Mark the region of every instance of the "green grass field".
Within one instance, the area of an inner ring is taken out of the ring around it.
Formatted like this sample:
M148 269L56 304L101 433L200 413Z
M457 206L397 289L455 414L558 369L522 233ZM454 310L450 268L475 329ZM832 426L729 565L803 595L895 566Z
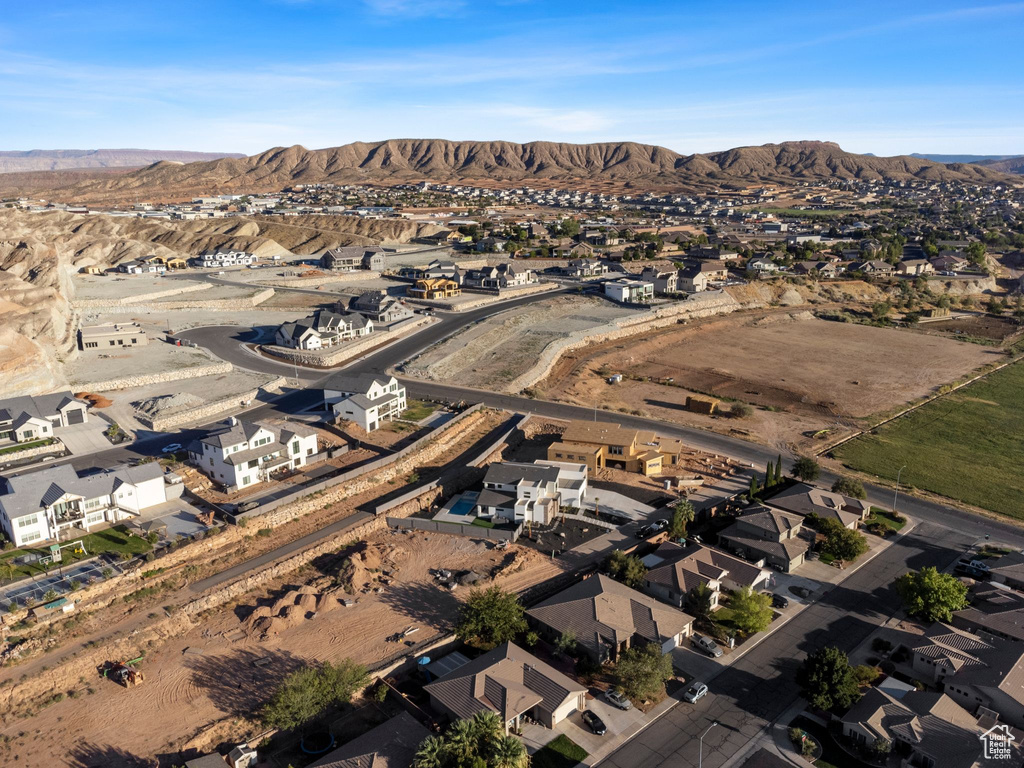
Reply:
M401 414L401 418L404 419L417 422L431 415L440 407L436 404L413 399L407 401L407 409Z
M837 449L836 456L849 467L895 481L899 468L906 465L899 482L905 487L911 486L936 493L1015 518L1024 519L1024 472L1024 440L1024 363L1017 363L942 399L924 406L878 430L876 434L865 435Z
M113 528L91 533L74 541L81 541L86 549L82 555L76 555L73 548L66 545L72 542L62 543L62 561L64 565L105 553L134 555L147 553L152 550L152 546L145 539L128 534L123 526ZM50 553L48 547L13 549L0 554L0 562L12 562L15 558L30 552L36 552L47 557ZM13 578L47 572L45 568L37 564L13 566ZM0 574L0 578L7 579L7 574ZM50 566L50 571L56 568L55 564Z
M904 527L905 522L896 520L894 515L889 511L876 507L872 507L870 516L863 523L868 526L877 524L896 533Z
M588 757L588 752L565 735L561 734L535 753L531 761L532 768L571 768Z

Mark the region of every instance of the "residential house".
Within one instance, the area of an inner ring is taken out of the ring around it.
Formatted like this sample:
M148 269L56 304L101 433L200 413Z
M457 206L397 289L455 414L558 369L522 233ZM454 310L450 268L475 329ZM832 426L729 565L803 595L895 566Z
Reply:
M696 266L709 282L723 282L728 280L728 268L724 263L713 261L701 261Z
M316 350L333 347L346 340L363 337L371 333L374 327L372 320L358 313L352 312L339 313L326 310L317 310L314 314L293 323L282 324L278 329L275 336L275 343L280 346L304 350Z
M257 259L254 254L241 251L223 251L219 250L208 250L201 252L197 260L198 266L206 268L221 268L227 266L231 266L250 265L255 263Z
M712 610L718 607L720 594L723 590L734 591L747 587L756 590L767 585L770 578L770 571L759 562L751 563L718 549L701 545L682 546L673 542L665 542L643 560L648 569L645 577L644 588L646 592L679 608L685 607L688 595L702 583L710 589Z
M827 279L834 279L845 269L834 263L827 261L802 261L794 264L794 272L800 274L810 274L815 273L821 277Z
M984 639L978 635L945 624L937 623L930 626L920 640L911 644L912 668L919 679L936 686L944 693L970 712L976 714L983 708L998 714L1001 720L1017 728L1024 727L1024 644L997 638Z
M510 641L476 658L463 664L437 680L424 686L424 690L430 697L432 708L454 720L469 719L479 712L494 712L501 718L507 732L519 730L523 717L527 716L549 728L553 728L575 712L585 710L587 689Z
M761 255L762 256L754 256L749 259L746 266L747 270L761 276L768 274L773 274L779 272L779 266L774 260L769 257Z
M399 272L400 276L411 280L430 279L438 279L442 278L452 280L457 284L461 284L462 274L455 262L440 260L434 260L424 266L403 267Z
M575 584L527 611L528 619L550 639L555 640L568 632L574 635L581 650L597 662L615 661L622 651L634 646L642 646L653 643L665 654L680 646L692 633L693 617L602 574L596 574Z
M143 266L139 261L131 261L123 262L117 265L117 271L127 274L143 274L144 271Z
M98 527L104 527L136 515L145 510L167 501L168 494L161 466L156 461L136 467L124 466L81 477L68 463L36 471L0 479L4 494L0 496L0 522L9 540L17 547L49 540L66 540L79 537Z
M560 462L496 462L489 465L483 481L483 489L476 498L475 511L477 517L546 525L552 522L562 506L582 507L587 488L587 471L585 465Z
M340 372L331 376L324 384L324 405L330 408L338 418L354 422L367 432L374 431L385 421L391 421L407 409L406 389L392 376Z
M931 264L935 271L942 272L959 272L965 270L970 264L970 260L957 252L943 251L937 256L931 259Z
M990 566L989 575L992 582L1004 584L1015 589L1024 590L1024 552L1014 551L1001 557ZM0 432L3 428L0 423Z
M463 286L467 288L478 288L488 290L502 290L510 288L521 287L536 282L536 276L531 269L524 267L516 267L508 262L499 265L486 267L467 271L463 280Z
M662 271L652 266L648 266L640 273L640 280L646 282L653 284L655 293L662 294L671 294L679 292L679 271L674 269Z
M994 582L977 582L972 587L970 593L970 606L953 614L952 624L957 628L977 635L983 638L989 636L1014 641L1024 641L1024 594Z
M652 302L654 295L654 284L646 281L623 278L609 281L604 283L604 292L606 296L617 302L628 304L646 304Z
M79 348L84 351L95 350L101 350L108 351L112 348L120 348L146 345L148 341L146 333L137 321L127 323L111 323L99 325L81 327L78 332L78 340Z
M461 295L462 290L455 280L444 278L427 278L416 280L414 286L408 289L407 293L410 298L429 300L437 300L454 297Z
M661 474L664 466L676 464L683 449L682 443L676 439L660 437L653 432L628 429L605 422L571 421L559 441L549 446L547 455L549 460L585 464L591 473L607 467L616 468L631 472L638 472L648 476Z
M569 261L566 267L561 270L568 276L580 278L604 275L608 273L609 269L605 263L597 260L585 258L577 258Z
M433 734L407 711L402 712L316 760L308 768L411 768L420 744Z
M270 421L248 422L232 417L205 437L193 442L188 448L189 460L206 475L230 491L246 488L269 479L277 472L306 466L312 457L318 456L318 440L316 431L301 423Z
M351 271L359 269L378 271L383 271L385 264L385 251L379 246L346 246L326 250L319 260L319 264L322 268L333 271Z
M802 565L812 540L811 534L803 534L803 518L797 515L763 506L754 506L738 516L732 525L719 534L719 541L722 546L739 555L753 561L763 561L769 566L785 573L791 572Z
M358 296L351 298L348 304L348 310L370 319L376 324L389 325L412 317L413 313L399 298L388 295L384 290L376 290L362 293ZM337 311L341 311L340 303Z
M733 260L739 258L739 254L734 251L713 246L701 245L695 245L688 250L687 256L693 259L702 260L720 261L721 262Z
M854 530L869 516L871 507L867 502L849 497L838 493L828 491L803 483L798 483L767 499L766 504L772 507L803 516L814 514L818 517L837 520L845 527Z
M682 269L678 272L677 282L678 290L688 293L697 293L708 289L710 279L707 274L703 272L699 266L689 266Z
M859 272L871 275L889 276L893 274L895 270L894 266L887 262L879 260L868 260L864 261L851 262L848 266L847 271L852 272Z
M505 239L489 236L480 239L475 245L475 250L479 252L489 253L504 252L509 243Z
M891 754L900 768L976 768L993 764L984 759L984 743L981 736L993 727L1000 727L990 718L976 718L946 694L921 691L909 691L899 698L878 688L868 688L858 702L839 718L843 736L868 751L881 739L891 745Z
M560 258L587 258L593 256L595 249L589 244L585 242L579 242L577 243L569 243L561 245L552 250L553 255Z
M21 443L54 437L55 432L61 428L88 422L87 403L74 397L70 390L46 395L12 397L0 402L0 442L12 442Z
M896 270L899 274L909 276L917 276L934 273L935 270L932 264L926 259L909 259L901 261L897 265Z

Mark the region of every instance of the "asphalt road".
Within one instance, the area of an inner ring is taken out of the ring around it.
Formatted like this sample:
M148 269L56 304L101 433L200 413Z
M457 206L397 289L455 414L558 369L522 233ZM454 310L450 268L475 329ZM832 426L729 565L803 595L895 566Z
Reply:
M695 705L680 703L598 764L607 768L675 768L698 765L699 738L716 720L719 724L704 738L703 765L709 768L720 766L785 712L800 695L793 676L806 655L826 645L835 645L848 652L854 649L899 608L899 601L891 582L907 570L930 566L946 567L974 540L939 526L926 523L920 525L770 635L709 683L710 694Z

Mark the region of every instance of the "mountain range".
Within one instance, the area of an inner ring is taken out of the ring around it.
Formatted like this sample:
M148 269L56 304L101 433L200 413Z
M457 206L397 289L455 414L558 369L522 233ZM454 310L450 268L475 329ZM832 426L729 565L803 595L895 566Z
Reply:
M745 147L715 153L683 155L663 147L629 142L585 144L534 142L523 144L500 141L455 141L431 139L400 139L371 143L357 142L334 148L310 150L300 146L274 148L253 156L181 164L164 161L128 173L99 176L52 190L52 198L107 202L126 198L166 200L202 193L275 191L299 183L394 183L424 181L447 183L522 183L544 186L677 190L682 191L833 179L877 179L986 182L1019 182L996 169L974 164L947 164L906 156L884 158L845 152L835 142L803 141Z
M128 167L142 167L161 161L167 161L185 163L214 160L222 158L240 158L245 156L238 153L221 153L132 149L99 149L95 150L50 150L0 151L0 173L8 173L78 169Z

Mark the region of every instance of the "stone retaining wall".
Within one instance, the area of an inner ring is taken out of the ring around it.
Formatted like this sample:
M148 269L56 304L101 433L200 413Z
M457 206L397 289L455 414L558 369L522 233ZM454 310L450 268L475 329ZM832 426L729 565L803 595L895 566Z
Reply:
M142 312L149 310L174 310L195 309L211 311L238 311L255 308L275 295L274 288L266 288L248 297L202 301L173 301L144 304L139 301L144 301L147 297L130 297L126 300L131 304L120 304L107 301L87 307L101 312L112 313Z
M8 464L8 463L38 456L42 456L56 454L61 454L66 450L66 446L58 439L54 443L47 445L15 451L8 453L0 454L0 463Z
M306 277L286 277L270 278L257 281L261 285L315 289L315 284L328 283L335 283L358 282L379 278L382 274L378 271L362 270L335 273L328 271Z
M156 300L161 298L210 289L212 285L208 283L191 283L187 284L180 284L177 288L142 294L134 294L115 299L81 299L74 302L78 307L86 309L104 309L114 306L143 303Z
M300 365L318 367L333 367L351 359L366 351L381 345L394 341L437 321L433 318L422 317L396 331L373 332L368 336L356 341L349 342L335 348L314 351L297 349L275 345L265 345L261 348L276 358Z
M286 377L279 377L270 381L258 388L209 402L201 406L185 409L179 412L153 418L136 413L136 418L143 424L156 431L169 431L184 424L208 419L230 409L237 408L241 401L254 400L259 394L261 390L273 389L284 385L287 381Z
M75 387L86 387L92 391L101 392L138 387L155 384L229 373L233 370L232 364L225 362L219 362L200 366L179 369L156 374L144 374L97 382L78 382Z
M407 298L406 301L411 304L427 306L446 310L462 312L497 303L497 302L526 295L555 291L562 286L552 284L539 284L503 291L498 294L479 294L479 298L473 301L455 302L448 300L434 300ZM463 295L473 292L471 291L464 291Z
M658 309L619 319L610 324L602 331L577 331L547 346L534 366L511 382L504 390L510 392L519 392L544 379L552 370L562 355L568 351L581 348L591 344L624 338L646 331L670 326L684 319L699 318L735 312L743 307L725 291L717 291L712 295L702 294Z

